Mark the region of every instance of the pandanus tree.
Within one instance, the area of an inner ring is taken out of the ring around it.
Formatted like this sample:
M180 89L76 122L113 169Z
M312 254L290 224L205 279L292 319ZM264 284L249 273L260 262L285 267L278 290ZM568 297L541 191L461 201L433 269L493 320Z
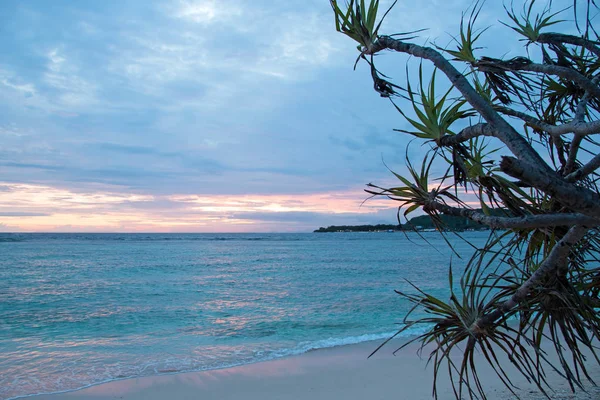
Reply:
M414 44L419 32L383 35L380 24L391 8L378 18L379 1L351 1L343 3L331 0L337 30L358 43L358 62L367 62L376 90L382 97L389 99L409 128L398 130L426 144L427 153L420 167L407 159L408 175L394 174L399 183L392 187L369 184L366 192L399 202L399 209L405 216L420 210L430 216L440 232L444 230L442 215L461 216L488 226L491 233L485 245L476 249L456 285L450 270L450 299L437 298L415 287L412 293L398 292L423 313L408 313L401 331L417 324L427 324L428 330L413 340L431 349L429 357L434 369L433 395L437 397L437 380L442 371L449 373L456 398L487 397L478 372L483 362L490 365L507 388L519 396L513 383L515 370L546 394L550 393L547 370L556 372L575 390L591 379L588 362L600 362L594 345L600 337L600 269L599 256L600 196L598 190L600 114L600 42L591 20L598 7L594 1L574 2L570 8L553 12L551 0L542 6L531 1L515 12L514 4L506 8L505 28L518 35L524 44L524 55L504 59L482 56L476 44L487 31L474 27L484 3L477 3L463 15L457 35L448 47ZM376 67L377 56L385 52L407 56L407 63L417 61L418 72L404 84L394 83ZM554 32L564 24L570 34Z

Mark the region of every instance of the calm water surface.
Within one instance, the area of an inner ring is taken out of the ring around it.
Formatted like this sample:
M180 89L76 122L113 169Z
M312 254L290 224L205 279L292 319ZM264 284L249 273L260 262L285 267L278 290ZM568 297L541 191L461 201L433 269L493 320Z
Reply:
M324 234L0 234L0 399L71 390L110 380L176 372L212 369L260 361L320 348L387 337L395 331L409 307L393 290L408 290L407 279L425 289L446 296L450 253L439 233L425 233L430 245L415 235L408 238L403 233L338 233ZM462 235L475 243L483 244L488 233L469 232ZM467 258L471 252L470 246L454 238L457 250ZM453 268L458 269L465 262L453 257Z

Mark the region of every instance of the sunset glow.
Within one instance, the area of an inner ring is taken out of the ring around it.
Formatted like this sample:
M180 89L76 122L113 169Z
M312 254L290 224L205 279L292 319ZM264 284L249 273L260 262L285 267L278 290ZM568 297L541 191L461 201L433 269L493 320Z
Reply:
M122 232L204 232L293 231L316 229L315 224L341 220L358 221L383 219L382 215L390 214L390 203L383 201L370 200L361 205L366 195L362 194L359 188L354 192L295 195L253 195L233 196L167 195L163 196L127 195L107 191L89 192L75 192L48 186L0 183L0 228L4 231L25 231L70 232L74 231L97 232L117 231Z
M356 50L347 37L336 32L329 1L302 2L219 0L133 0L125 5L112 0L95 3L60 0L49 2L25 2L9 0L3 2L4 39L1 46L4 56L0 62L0 230L36 232L188 232L311 231L323 225L396 224L397 203L384 200L368 200L364 184L394 182L390 169L404 175L407 155L420 160L428 148L409 145L411 137L394 130L408 128L395 109L372 90L373 84L366 63L359 63L355 72ZM394 28L406 32L422 28L425 19L432 38L453 30L448 21L460 21L462 9L453 3L432 2L415 7L398 4L387 20L402 23ZM479 16L483 26L492 21L491 14ZM489 35L501 40L502 30Z

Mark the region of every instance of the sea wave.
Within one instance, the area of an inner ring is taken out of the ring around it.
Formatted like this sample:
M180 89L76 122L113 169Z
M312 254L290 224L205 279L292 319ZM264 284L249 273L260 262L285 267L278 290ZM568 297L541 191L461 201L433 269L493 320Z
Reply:
M34 240L35 241L81 241L86 242L90 241L127 242L167 242L190 241L223 242L221 241L281 241L300 240L302 239L282 236L263 236L259 237L247 236L242 234L229 236L217 236L205 234L175 235L177 234L159 235L121 234L58 234L35 233L16 236L0 236L0 243L19 242Z
M317 235L310 233L275 233L262 235L242 233L227 234L199 233L180 234L176 233L162 234L126 233L20 233L7 233L0 236L0 243L4 242L41 241L88 242L178 242L186 241L191 242L258 242L262 241L275 242L286 242L330 240L330 236ZM335 240L350 241L378 240L380 237L376 235L361 235L357 233L345 233L335 235Z
M30 393L6 398L6 400L15 400L34 396L67 393L76 391L111 382L145 377L171 375L185 373L218 370L264 362L307 353L313 351L374 341L385 340L398 332L384 332L343 337L332 337L320 340L301 342L294 347L272 351L258 352L254 359L239 361L229 361L201 367L190 368L184 359L178 367L176 360L169 360L169 368L158 368L154 365L139 365L138 373L132 374L115 373L113 377L92 382L82 382L77 387L67 388L63 390L40 391L39 393ZM425 331L427 326L410 328L398 335L399 338L408 338L413 337Z
M0 243L4 243L21 242L25 240L26 239L19 237L0 237Z
M386 332L382 333L368 334L338 338L331 337L327 339L299 343L297 347L288 351L281 352L281 356L295 355L302 354L312 351L317 350L337 347L362 343L371 341L384 340L394 336L398 338L408 338L413 337L425 332L430 327L426 326L421 326L419 327L413 327L406 330L399 334L396 332Z

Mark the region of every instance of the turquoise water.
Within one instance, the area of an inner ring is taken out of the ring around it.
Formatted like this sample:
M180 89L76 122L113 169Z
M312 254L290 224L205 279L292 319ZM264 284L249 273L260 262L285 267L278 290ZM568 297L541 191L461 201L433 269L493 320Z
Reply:
M427 290L446 295L450 253L439 233L424 233L430 244L412 234L407 238L403 233L338 233L326 234L0 234L0 400L35 394L66 391L116 379L188 371L212 369L261 361L321 348L387 337L396 330L409 307L393 291L409 289L405 278ZM463 235L475 243L484 243L487 233L470 232ZM472 248L454 238L459 253L469 256ZM462 262L454 256L453 267L458 268Z

